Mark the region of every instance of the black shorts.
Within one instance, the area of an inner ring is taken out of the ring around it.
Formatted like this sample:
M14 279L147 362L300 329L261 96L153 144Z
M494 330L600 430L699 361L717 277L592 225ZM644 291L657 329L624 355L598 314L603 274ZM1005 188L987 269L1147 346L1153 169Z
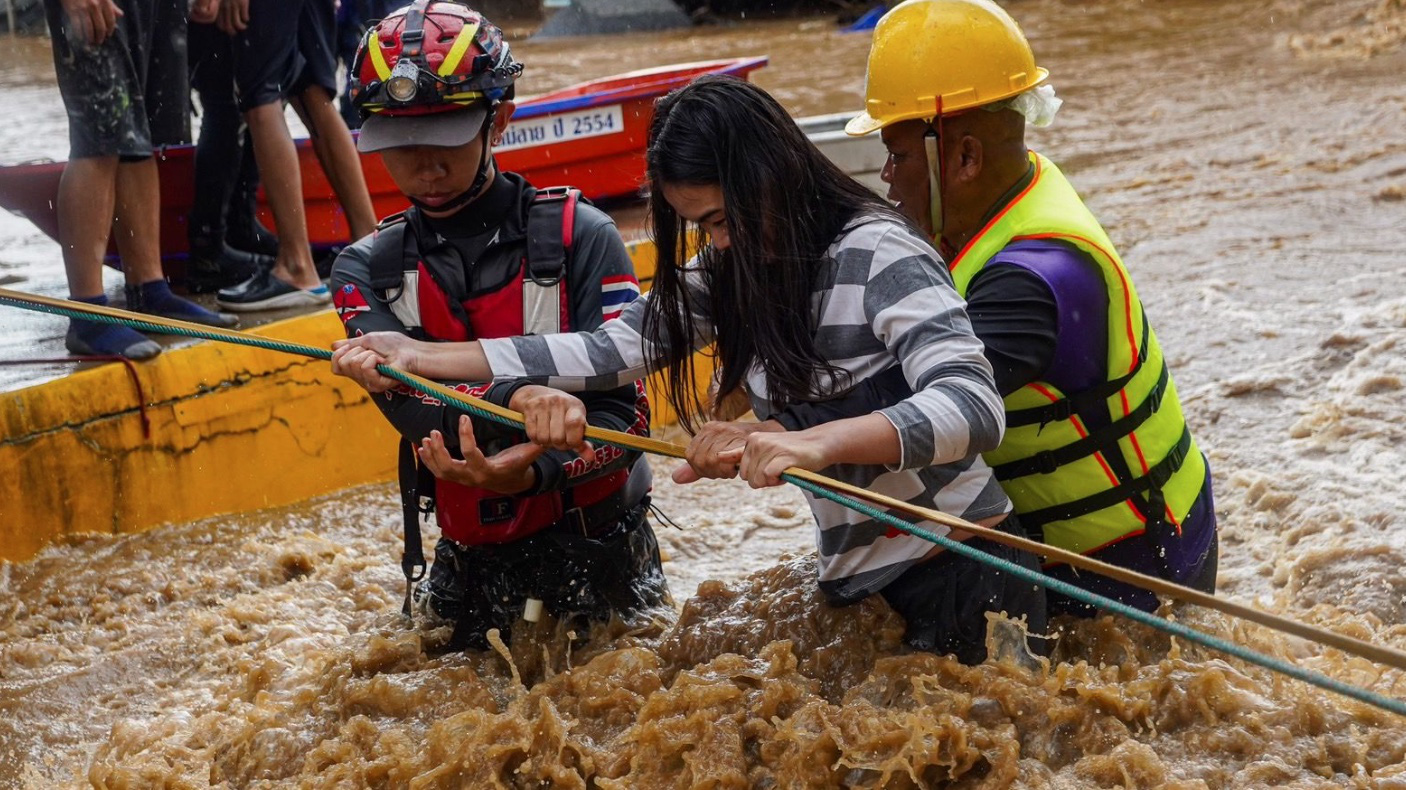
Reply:
M581 620L583 635L590 620L605 621L615 614L623 617L671 602L656 539L645 518L647 503L642 503L615 522L587 535L563 526L554 526L511 543L465 546L443 538L436 545L435 558L417 596L428 596L427 602L437 616L456 622L450 648L487 648L486 632L497 627L505 643L510 643L512 626L522 615L527 598L543 600L545 610L555 618Z
M331 97L337 94L336 64L333 43L335 32L335 0L249 0L249 27L234 37L234 78L240 109L244 111L294 97L312 86L321 87Z
M113 33L98 47L90 47L67 21L59 0L45 0L45 11L50 31L58 83L69 121L70 158L117 156L127 160L144 159L159 147L190 142L188 79L186 61L186 0L116 0L123 13Z
M1026 629L1030 635L1043 635L1046 630L1046 596L1043 588L948 549L927 561L914 566L880 591L885 599L906 621L904 641L916 649L942 654L953 654L964 664L979 664L986 659L987 612L1004 612L1012 619L1025 618ZM1031 554L977 537L964 542L967 546L1035 571L1039 570L1038 559ZM995 528L1004 532L1025 536L1013 514ZM1042 656L1048 652L1044 638L1029 638L1027 643L1031 653Z

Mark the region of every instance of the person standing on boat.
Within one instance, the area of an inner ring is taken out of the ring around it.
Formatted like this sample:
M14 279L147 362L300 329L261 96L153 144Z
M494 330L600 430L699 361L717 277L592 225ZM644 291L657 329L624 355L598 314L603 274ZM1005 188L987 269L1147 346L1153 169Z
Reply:
M460 3L419 0L369 29L353 66L353 97L364 118L359 147L380 153L387 170L413 206L341 253L332 270L333 300L350 336L386 331L435 342L595 328L618 314L640 292L630 259L612 221L568 189L538 190L516 174L497 171L491 148L512 117L515 80L521 70L497 27ZM497 627L505 640L525 607L538 600L555 618L579 621L633 615L670 601L656 540L645 518L652 475L640 453L591 448L582 441L557 451L526 442L524 435L404 388L377 388L373 399L414 450L402 453L402 492L408 504L405 567L408 583L420 573L418 509L431 494L442 536L418 598L433 613L456 622L453 644L483 647L486 630ZM524 382L493 382L483 376L451 387L544 420L571 415L597 426L647 436L650 415L642 381L625 380L581 397Z
M880 132L890 155L883 172L890 198L938 244L990 362L1005 403L1007 431L1000 447L985 453L1026 528L1054 546L1214 593L1219 545L1209 467L1186 425L1166 361L1126 268L1103 228L1053 162L1025 147L1025 124L1048 125L1059 105L1017 24L989 0L908 0L885 15L876 29L868 63L865 112L847 125L852 136ZM844 402L783 416L787 428L796 429L906 397L905 382L888 379ZM1061 565L1046 569L1054 577L1149 611L1157 609L1158 598L1148 591ZM1063 596L1050 595L1051 610L1087 614L1092 610Z
M215 292L248 280L261 269L272 269L277 251L277 239L257 220L255 198L260 179L251 141L240 112L234 85L232 38L212 23L189 25L191 87L200 100L201 124L194 154L194 192L187 220L189 255L185 268L185 287L192 293Z
M739 475L755 487L778 485L782 471L794 465L1016 535L1025 535L981 453L997 447L1003 430L1001 403L979 341L972 334L963 304L929 242L895 210L824 157L770 94L734 77L705 76L657 103L646 156L654 234L660 262L652 290L593 333L519 337L433 345L386 332L339 342L333 368L377 391L395 383L374 370L379 361L432 377L526 377L580 390L618 385L650 369L666 372L668 399L686 426L696 427L704 416L690 359L696 350L715 343L719 401L743 390L763 422L789 406L835 398L888 371L900 370L915 394L882 410L793 432L771 431L754 422L742 443L719 446L708 422L690 444L690 465L674 475L680 481ZM817 525L819 587L832 603L844 606L878 593L905 618L908 644L975 663L986 659L987 612L1006 612L1038 636L1044 631L1045 601L1041 588L807 492ZM568 414L544 424L529 423L529 436L552 447L579 443L585 425ZM1037 559L992 541L953 531L952 538L1033 570ZM693 256L689 239L700 231L704 246ZM940 535L950 530L925 523Z
M272 269L261 269L243 283L217 292L217 303L227 310L243 312L325 304L331 297L320 278L310 249L298 153L284 116L284 101L290 102L309 131L314 152L341 205L352 238L360 238L375 229L375 217L354 141L335 104L338 84L333 43L335 0L222 0L217 25L233 38L232 61L238 105L248 126L278 236L277 255Z
M107 305L102 279L103 262L113 229L127 283L127 308L156 315L221 327L232 327L238 322L233 316L212 312L171 293L161 269L159 181L153 151L162 146L189 141L186 39L188 0L46 0L45 7L60 92L69 118L70 155L61 178L57 206L60 242L71 300ZM128 327L72 319L64 343L69 352L81 355L115 355L144 360L158 355L162 347ZM194 19L212 18L214 0L200 0L188 9Z

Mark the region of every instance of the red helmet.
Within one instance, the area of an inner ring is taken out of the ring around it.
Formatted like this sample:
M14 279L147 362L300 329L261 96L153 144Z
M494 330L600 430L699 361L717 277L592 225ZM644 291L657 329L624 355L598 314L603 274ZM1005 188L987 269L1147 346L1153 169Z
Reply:
M364 119L377 115L390 116L421 115L461 110L477 102L496 104L522 71L522 65L514 61L500 29L468 6L445 0L416 0L372 26L364 36L350 70L350 96Z

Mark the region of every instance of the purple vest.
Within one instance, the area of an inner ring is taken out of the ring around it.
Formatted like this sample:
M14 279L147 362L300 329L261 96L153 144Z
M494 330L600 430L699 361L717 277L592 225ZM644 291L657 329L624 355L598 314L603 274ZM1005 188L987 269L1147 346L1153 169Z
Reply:
M1057 339L1053 359L1043 378L1067 394L1085 390L1106 381L1107 353L1107 292L1097 265L1073 246L1054 240L1027 240L1012 243L995 254L986 266L1013 265L1026 270L1040 278L1052 292L1057 306Z

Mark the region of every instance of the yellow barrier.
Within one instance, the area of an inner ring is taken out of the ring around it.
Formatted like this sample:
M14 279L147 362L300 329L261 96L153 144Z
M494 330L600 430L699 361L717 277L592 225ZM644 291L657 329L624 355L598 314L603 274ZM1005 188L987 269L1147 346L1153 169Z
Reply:
M228 344L205 342L172 350L136 367L146 394L151 437L144 438L136 390L124 366L112 364L84 370L55 381L0 394L0 559L27 559L45 545L81 533L124 533L231 512L288 504L350 486L388 479L394 474L396 436L365 393L351 381L333 376L326 363ZM326 311L262 326L258 334L324 346L343 334L335 314Z
M120 534L227 513L290 504L352 486L394 478L397 436L362 389L346 379L333 376L327 363L225 343L201 342L167 351L153 361L136 365L147 401L151 437L144 437L136 390L124 365L108 364L81 371L57 380L0 394L0 559L26 560L47 544L85 533ZM344 334L334 312L325 311L261 326L255 334L323 347ZM643 287L647 288L655 268L653 244L637 242L628 245ZM660 395L652 399L654 426L669 425L677 420ZM701 381L711 376L711 358L699 355ZM650 393L663 393L659 380L650 381Z

